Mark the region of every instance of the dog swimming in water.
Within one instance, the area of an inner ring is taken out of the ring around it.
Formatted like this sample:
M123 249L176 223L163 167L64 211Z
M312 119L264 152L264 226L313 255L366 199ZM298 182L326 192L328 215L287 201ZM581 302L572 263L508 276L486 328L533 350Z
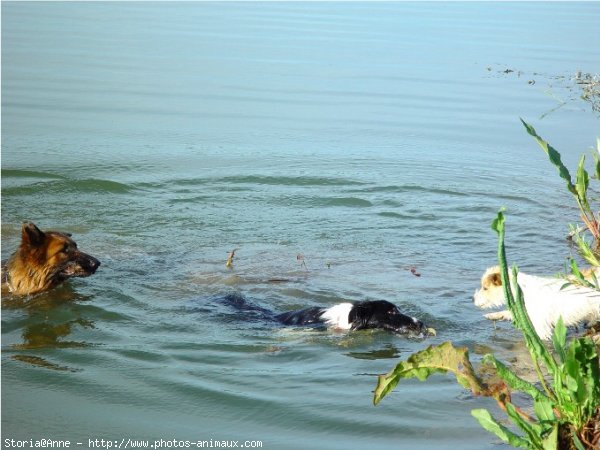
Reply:
M2 290L21 296L36 294L50 289L73 277L86 277L95 273L100 264L99 260L79 250L75 241L71 238L71 234L57 231L48 231L44 232L31 222L26 222L22 225L20 246L2 266Z
M523 293L526 310L537 333L541 339L547 340L551 339L554 327L561 316L566 326L575 326L581 323L592 324L600 319L600 292L594 289L573 284L565 286L568 280L557 278L537 276L519 272L517 276L517 282ZM481 287L475 293L473 298L475 306L485 309L504 306L506 302L499 267L495 266L487 269L481 279ZM512 320L512 314L507 310L485 314L484 317L490 320ZM584 274L591 277L591 270L586 270ZM512 283L513 275L509 272L509 277ZM597 277L600 273L593 272Z
M354 303L346 302L337 304L330 307L313 307L276 314L264 308L251 304L242 296L238 294L228 294L223 301L240 311L246 313L258 314L258 318L274 321L287 326L298 326L324 328L353 331L369 329L381 329L400 335L418 338L436 334L434 330L426 327L422 321L404 314L391 302L383 300L367 300Z

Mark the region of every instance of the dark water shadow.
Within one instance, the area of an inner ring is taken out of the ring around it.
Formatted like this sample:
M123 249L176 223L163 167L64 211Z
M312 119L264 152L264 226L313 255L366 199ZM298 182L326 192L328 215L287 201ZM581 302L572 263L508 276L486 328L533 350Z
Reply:
M49 291L32 296L21 296L7 295L2 297L2 310L13 312L23 311L25 316L9 321L2 321L3 334L21 329L22 342L9 345L3 348L3 352L8 353L19 352L11 356L12 359L46 369L75 372L82 369L59 365L32 353L39 350L71 348L85 348L93 345L86 342L71 340L67 339L76 327L89 328L94 328L94 321L83 317L71 318L78 315L77 301L88 301L92 297L79 294L70 286L66 284Z
M10 357L17 361L23 362L34 366L57 371L74 372L78 372L83 369L79 369L66 366L62 366L57 364L52 363L43 358L31 355L16 354Z

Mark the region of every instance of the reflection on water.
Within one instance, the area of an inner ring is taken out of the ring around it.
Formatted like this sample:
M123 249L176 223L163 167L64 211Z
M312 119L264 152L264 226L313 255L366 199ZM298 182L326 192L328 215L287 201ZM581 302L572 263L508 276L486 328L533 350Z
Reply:
M2 309L6 311L20 312L24 313L18 321L10 324L3 322L3 333L13 329L21 331L22 342L15 342L3 348L3 352L10 354L12 359L48 369L63 371L75 371L80 369L53 363L46 358L32 354L13 353L25 350L41 350L73 348L84 348L90 346L87 342L68 339L74 329L81 328L94 329L94 321L79 317L69 320L65 318L77 315L77 302L90 300L89 296L80 295L67 283L53 290L35 295L22 297L10 295L3 295L2 302Z
M368 359L372 360L379 359L388 359L397 358L401 356L401 352L397 347L388 344L383 349L377 349L366 352L350 352L346 353L348 356L359 359ZM402 355L402 356L406 357L408 355Z
M72 321L60 324L39 323L28 325L24 328L23 335L24 342L21 344L13 344L12 348L20 350L25 349L83 347L90 345L82 342L67 341L62 339L71 334L73 325L78 325L88 328L93 328L93 322L83 319L77 319Z
M42 368L47 369L58 371L64 371L75 372L83 369L78 369L60 365L52 363L41 357L30 355L16 354L18 355L11 355L12 359L35 366Z
M62 305L69 304L79 301L84 302L93 300L91 296L79 293L74 289L70 283L64 283L52 290L29 296L17 296L10 293L3 294L2 299L2 309L22 309L27 311L32 314L41 311L51 310Z

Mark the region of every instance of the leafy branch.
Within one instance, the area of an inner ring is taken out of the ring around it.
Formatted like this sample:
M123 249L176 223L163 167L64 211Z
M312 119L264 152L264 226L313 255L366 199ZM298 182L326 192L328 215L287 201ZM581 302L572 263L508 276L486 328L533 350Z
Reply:
M582 220L592 235L596 243L600 240L600 213L595 213L592 209L588 200L588 193L590 176L585 169L585 155L582 155L579 161L576 174L575 182L573 182L569 171L562 161L560 153L546 141L541 137L537 133L533 127L522 119L520 119L528 133L535 139L542 149L547 155L551 163L555 165L561 178L565 180L568 189L574 197L580 210L580 215ZM594 173L597 179L600 179L600 138L597 141L597 151L594 155Z

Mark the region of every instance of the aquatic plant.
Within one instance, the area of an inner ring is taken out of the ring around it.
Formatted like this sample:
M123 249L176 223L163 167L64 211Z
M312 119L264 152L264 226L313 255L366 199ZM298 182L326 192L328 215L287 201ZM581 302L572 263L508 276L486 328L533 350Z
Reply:
M566 342L566 329L561 319L556 325L552 339L555 355L547 349L535 331L524 306L523 293L516 282L510 283L504 244L505 225L503 212L500 211L492 225L498 236L498 257L505 297L515 325L522 333L538 378L537 385L522 379L491 354L484 355L482 363L488 365L502 381L494 383L485 383L474 371L466 348L456 348L449 342L436 346L431 346L401 362L387 374L379 376L374 395L374 405L378 404L402 379L415 377L423 381L433 374L453 372L459 384L476 394L493 397L520 433L513 431L495 419L487 409L476 409L471 412L483 427L514 447L545 450L555 449L576 450L597 449L600 444L600 364L597 347L590 337L582 337ZM533 404L533 416L527 413L512 402L511 392L520 391L530 396ZM512 268L513 280L517 279L518 268Z
M233 269L233 263L235 256L235 252L240 249L236 248L228 252L228 257L226 261L225 266L229 269Z
M590 103L593 111L600 112L600 75L587 73L578 72L574 79L577 84L581 89L581 99Z

